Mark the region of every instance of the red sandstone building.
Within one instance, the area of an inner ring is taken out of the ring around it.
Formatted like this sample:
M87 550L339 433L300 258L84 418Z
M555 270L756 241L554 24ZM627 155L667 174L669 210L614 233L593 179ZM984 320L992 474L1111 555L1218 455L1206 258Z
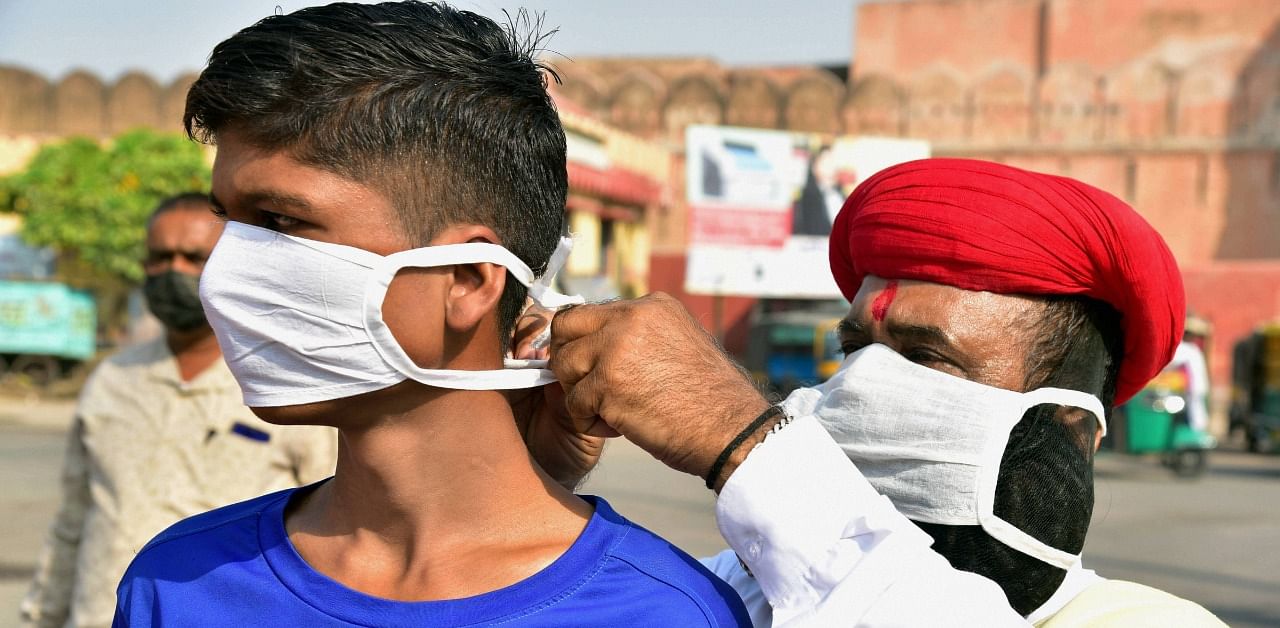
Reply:
M847 132L926 137L934 142L935 154L978 157L1077 178L1106 189L1132 203L1165 237L1183 269L1190 308L1214 324L1215 338L1211 363L1220 392L1229 383L1230 345L1260 322L1280 315L1280 56L1280 3L1273 0L927 0L871 3L859 7L852 95L854 116L846 116Z
M706 60L584 60L565 68L565 91L598 115L636 133L668 142L679 154L680 130L689 123L725 124L820 132L923 138L933 142L935 155L977 157L1079 178L1127 199L1165 236L1184 271L1190 307L1215 325L1212 364L1217 384L1229 382L1230 345L1259 322L1280 316L1280 3L1275 0L907 0L859 4L851 66L834 68L730 69ZM681 294L684 240L682 207L676 202L656 228L650 286ZM750 301L733 300L725 306L731 321L727 345L739 343ZM686 302L706 318L710 310L709 298L686 296Z

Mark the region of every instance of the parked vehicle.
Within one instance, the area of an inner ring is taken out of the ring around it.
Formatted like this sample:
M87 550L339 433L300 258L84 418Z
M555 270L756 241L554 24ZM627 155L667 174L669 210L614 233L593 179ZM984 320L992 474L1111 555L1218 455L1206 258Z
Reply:
M1237 343L1233 350L1233 377L1232 400L1230 411L1230 428L1233 433L1243 432L1246 444L1250 451L1264 453L1277 451L1280 440L1280 321L1260 326L1254 333Z
M86 292L72 289L60 283L44 282L0 281L0 377L25 376L38 385L43 385L66 374L75 365L92 357L96 348L96 308L93 298Z
M1216 447L1216 439L1204 431L1194 428L1188 419L1191 397L1188 393L1189 374L1186 366L1173 366L1165 369L1137 395L1114 411L1105 445L1115 452L1134 455L1155 454L1180 477L1196 477L1203 473L1207 466L1208 451Z
M799 387L817 385L832 376L839 367L843 359L836 330L841 314L825 310L794 310L760 315L752 327L749 335L746 365L758 381L765 383L772 391L784 395Z

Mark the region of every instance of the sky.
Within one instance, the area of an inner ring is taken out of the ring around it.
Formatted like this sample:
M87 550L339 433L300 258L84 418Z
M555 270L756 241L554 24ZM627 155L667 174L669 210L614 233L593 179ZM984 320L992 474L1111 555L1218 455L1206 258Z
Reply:
M708 56L730 65L848 64L851 51L855 0L454 0L455 6L500 19L503 9L525 8L543 14L547 26L560 28L547 47L566 56ZM295 0L0 0L0 63L28 68L55 80L76 69L87 69L110 82L129 70L142 70L163 81L200 69L213 46L241 28L278 10L286 13L321 2Z

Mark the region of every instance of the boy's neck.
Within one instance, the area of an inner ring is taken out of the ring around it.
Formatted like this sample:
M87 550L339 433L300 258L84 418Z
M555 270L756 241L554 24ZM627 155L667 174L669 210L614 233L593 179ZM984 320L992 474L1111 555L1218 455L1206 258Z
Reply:
M519 434L506 396L501 391L446 391L412 384L395 397L395 404L369 404L379 414L360 421L343 421L340 437L338 467L334 478L295 505L287 519L290 535L301 554L321 572L359 591L393 599L438 599L475 595L514 583L544 568L570 546L590 518L591 507L555 483L533 463Z

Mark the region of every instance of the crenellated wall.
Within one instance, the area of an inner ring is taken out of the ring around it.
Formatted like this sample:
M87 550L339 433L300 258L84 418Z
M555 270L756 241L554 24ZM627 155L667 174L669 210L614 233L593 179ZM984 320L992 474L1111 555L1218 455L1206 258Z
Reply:
M144 127L177 131L181 129L181 118L187 91L196 75L185 75L167 84L161 84L152 77L136 72L127 73L112 83L105 83L98 77L83 71L75 71L55 81L20 68L0 65L0 135L45 137L73 135L107 137L132 128Z

